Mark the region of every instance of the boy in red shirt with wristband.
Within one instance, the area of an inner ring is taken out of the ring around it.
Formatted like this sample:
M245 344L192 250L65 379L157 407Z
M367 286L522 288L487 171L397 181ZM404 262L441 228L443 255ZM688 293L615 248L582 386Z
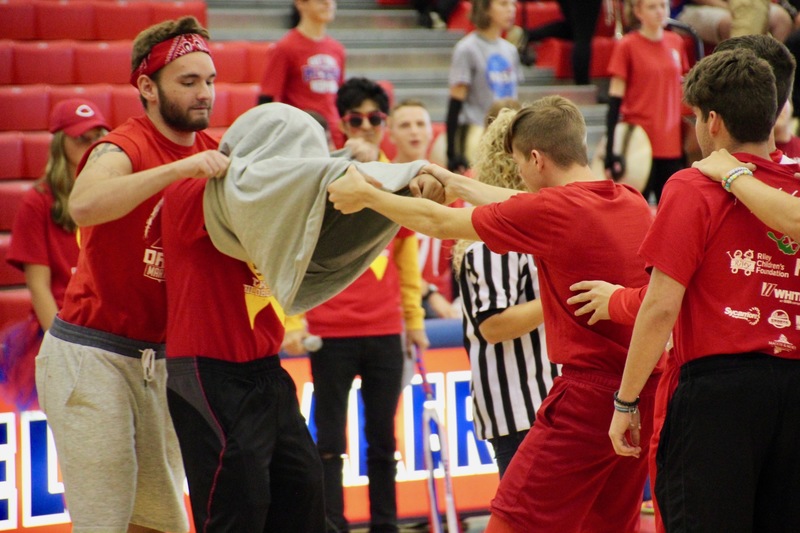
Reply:
M369 185L354 168L327 189L336 208L348 214L367 207L407 227L440 238L483 240L495 252L515 251L535 255L539 270L549 355L553 362L563 364L563 370L537 414L537 421L518 450L498 489L487 531L588 532L632 532L638 529L640 502L647 464L617 459L606 443L605 422L610 422L610 414L602 406L618 387L632 328L613 324L590 326L582 319L576 319L563 303L571 285L591 272L640 285L647 281L644 266L635 253L650 224L650 209L639 193L629 187L598 178L589 169L585 146L585 124L579 110L565 98L554 96L541 99L518 113L507 133L506 150L511 153L531 194L489 186L432 166L426 168L445 186L448 200L459 197L479 207L453 209L420 199L392 197ZM656 370L639 405L644 419L651 415L657 377ZM645 448L651 427L643 426L643 441Z

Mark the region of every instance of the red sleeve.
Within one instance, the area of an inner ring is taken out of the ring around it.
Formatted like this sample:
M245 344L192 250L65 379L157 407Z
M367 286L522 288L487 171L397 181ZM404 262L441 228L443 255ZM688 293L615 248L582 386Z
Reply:
M710 210L703 196L692 183L690 176L700 174L696 169L685 169L673 175L665 186L655 219L639 250L639 255L644 258L648 267L654 266L670 277L687 287L699 264L703 259L709 230Z
M476 207L472 214L472 223L481 240L495 253L502 254L512 251L537 255L544 255L548 253L549 232L541 229L554 227L555 222L550 214L544 193L520 193L505 201Z
M607 67L608 75L612 77L618 77L627 81L628 75L629 53L628 40L624 38L623 39L615 42L611 56Z
M610 320L615 323L625 325L633 325L647 290L648 285L638 288L625 288L619 289L612 294L609 300L608 308Z
M16 268L23 270L23 264L36 264L50 266L50 262L47 244L47 227L50 216L47 199L44 193L33 189L25 194L19 209L15 217L12 228L10 247L6 258L7 262Z
M279 102L283 101L287 74L288 57L288 50L282 44L282 42L278 42L267 50L268 55L261 85L261 94L272 97L274 101Z

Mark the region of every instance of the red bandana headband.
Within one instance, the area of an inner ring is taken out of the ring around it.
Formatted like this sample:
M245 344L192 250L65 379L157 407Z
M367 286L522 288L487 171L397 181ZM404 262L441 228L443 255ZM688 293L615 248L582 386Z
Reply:
M138 78L142 75L150 76L171 62L185 55L195 52L203 52L210 55L210 50L206 42L200 34L183 34L177 36L172 39L161 42L155 45L150 52L141 62L137 68L131 74L130 82L134 87L138 87Z

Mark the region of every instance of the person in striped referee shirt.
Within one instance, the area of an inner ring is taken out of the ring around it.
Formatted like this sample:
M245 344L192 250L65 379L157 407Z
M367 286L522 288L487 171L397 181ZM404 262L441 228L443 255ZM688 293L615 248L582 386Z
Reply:
M484 243L462 240L455 245L453 261L460 288L465 347L469 353L472 376L473 413L477 437L491 443L501 478L520 444L535 421L535 414L558 374L558 365L548 361L544 335L542 304L540 299L537 270L531 255L512 252L502 255L491 252ZM515 110L503 109L485 132L473 168L476 179L488 184L523 191L527 189L513 160L504 150L505 133L515 114Z

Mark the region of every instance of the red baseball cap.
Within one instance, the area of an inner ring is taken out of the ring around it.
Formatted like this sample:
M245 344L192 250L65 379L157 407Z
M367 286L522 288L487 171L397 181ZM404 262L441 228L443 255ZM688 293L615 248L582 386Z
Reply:
M74 137L78 137L90 130L96 127L102 127L108 130L111 129L102 113L96 105L88 100L78 99L67 99L57 103L52 110L50 117L50 124L49 131L53 133L64 130L65 134Z

